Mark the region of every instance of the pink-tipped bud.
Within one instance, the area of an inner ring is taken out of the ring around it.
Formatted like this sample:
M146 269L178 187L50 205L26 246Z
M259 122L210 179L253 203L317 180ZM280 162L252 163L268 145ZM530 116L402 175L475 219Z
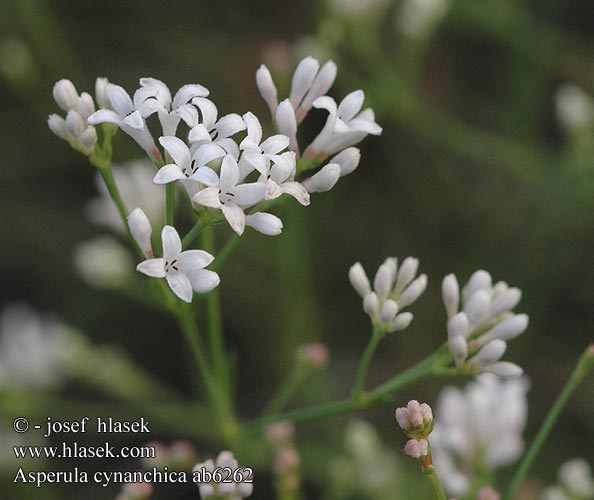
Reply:
M95 97L100 109L111 109L111 103L107 94L107 87L109 84L109 80L104 77L97 77L95 84Z
M151 244L152 227L148 218L140 208L135 208L128 216L128 223L131 234L139 246L144 256L151 259L154 256Z
M281 444L286 443L292 439L294 435L295 431L295 426L291 422L285 421L281 421L268 425L265 431L265 436L267 440L273 444Z
M311 343L300 346L297 352L298 359L303 363L316 369L323 369L327 367L329 360L329 355L327 347L321 343Z
M428 455L428 450L429 448L427 440L423 439L410 439L406 444L404 448L404 452L409 456L415 459L420 459L420 458Z
M417 439L424 439L430 434L433 429L434 423L433 414L429 405L425 403L421 404L415 400L410 400L406 407L397 408L395 414L398 423L409 437Z
M495 489L490 486L486 486L481 489L477 494L477 500L500 500L501 496L500 495Z

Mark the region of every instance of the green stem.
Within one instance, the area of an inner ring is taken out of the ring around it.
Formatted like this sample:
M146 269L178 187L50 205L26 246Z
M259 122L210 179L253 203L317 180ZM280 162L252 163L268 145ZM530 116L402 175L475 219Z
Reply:
M289 375L263 411L263 415L272 415L277 413L283 409L287 405L303 382L307 379L307 373L305 372L298 366Z
M430 466L424 469L424 473L429 480L434 490L436 498L439 500L447 500L447 497L445 491L438 475L434 467Z
M182 241L182 245L185 250L197 237L205 226L205 224L202 220L198 220L187 234L183 237Z
M274 415L266 415L248 425L245 429L258 430L272 422L283 420L295 422L318 419L342 414L356 410L376 406L385 402L389 396L417 381L433 375L437 370L435 363L437 359L437 353L434 353L408 369L368 393L366 397L357 401L351 398Z
M174 224L174 219L175 197L175 183L170 183L166 185L166 224L173 226Z
M594 367L594 344L591 344L582 355L560 394L546 416L538 432L521 462L513 477L505 497L506 500L513 500L516 491L533 464L567 402L583 379Z
M219 269L228 256L229 257L237 247L240 240L240 236L234 233L227 241L221 251L217 255L215 260L210 267L212 271Z
M219 288L216 288L206 295L206 310L209 345L209 351L213 364L213 370L217 378L220 382L220 387L223 389L227 408L232 409L232 394L230 368L225 350L224 341L224 333L221 302ZM216 254L215 229L213 225L207 225L201 233L201 243L204 250L212 254Z
M374 353L384 335L383 331L376 327L374 327L372 336L368 344L360 361L357 372L355 384L352 393L352 397L354 401L360 401L364 388L367 372Z

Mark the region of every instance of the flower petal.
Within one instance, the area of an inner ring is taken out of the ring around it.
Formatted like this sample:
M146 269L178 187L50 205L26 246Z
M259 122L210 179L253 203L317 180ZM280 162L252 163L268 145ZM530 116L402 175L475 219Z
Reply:
M302 184L298 182L286 182L281 185L283 192L288 194L294 197L301 205L306 206L310 205L310 198L309 194Z
M200 293L206 293L212 290L219 285L220 281L219 275L216 272L204 269L198 269L188 273L187 275L191 283L192 288L195 292Z
M354 118L355 116L360 110L363 104L365 96L363 90L357 90L350 93L343 99L338 107L338 115L343 121L347 122Z
M225 150L219 146L215 144L210 143L206 143L199 146L193 154L193 158L196 162L198 166L203 166L215 159L224 157L226 154Z
M197 84L185 84L178 90L173 98L173 109L178 109L195 97L207 97L210 91L201 85Z
M168 164L161 168L156 174L153 179L154 184L158 184L160 185L169 183L186 177L182 172L178 165L174 164Z
M195 107L190 104L183 104L174 110L173 113L177 114L189 127L193 127L197 125L199 121L199 117L198 112Z
M107 93L110 101L115 112L122 118L134 110L134 106L131 98L124 88L118 85L113 84L109 84L107 88Z
M112 123L120 126L122 120L120 116L115 111L104 109L100 109L88 117L87 123L91 125L96 125L102 123Z
M235 194L234 203L243 207L249 207L263 200L266 192L266 184L259 182L242 184L235 187L232 192Z
M205 142L210 143L211 141L210 133L209 132L204 124L198 124L190 129L188 136L188 140L193 143L196 142Z
M234 158L230 155L226 155L223 159L220 171L220 189L224 191L228 191L232 189L237 183L239 178L239 171L237 163Z
M122 121L122 124L126 125L134 129L139 130L143 130L145 127L145 122L142 116L139 111L134 111L134 112L125 117Z
M271 179L266 180L266 187L265 200L271 200L275 199L279 197L283 194L283 190L278 183Z
M192 104L196 105L200 110L202 117L202 122L208 130L212 129L217 119L218 113L216 106L213 102L208 99L201 97L197 97L192 100Z
M246 129L246 125L244 121L241 116L235 113L231 113L220 118L214 126L218 133L217 138L227 138L234 135L239 132Z
M191 271L203 268L209 265L215 258L209 253L203 250L187 250L182 252L181 252L177 258L178 262L177 266L181 272L186 274Z
M274 215L268 213L258 212L250 215L246 215L245 221L246 225L265 235L274 236L281 233L283 226L282 221Z
M298 107L306 93L309 91L319 70L319 62L311 56L308 56L299 63L295 71L292 79L291 90L289 99L294 108Z
M190 163L190 152L185 143L178 138L173 136L165 136L158 139L160 143L173 159L174 161L180 168L189 167Z
M276 154L283 150L289 146L290 140L286 135L278 134L270 137L264 141L260 145L261 149L264 154Z
M213 187L219 185L219 178L216 172L211 168L206 166L202 166L197 169L190 177L192 179L198 181L203 184L209 187Z
M215 208L220 208L221 206L219 195L219 189L215 187L209 187L201 190L192 197L192 201L197 204L208 207Z
M192 299L192 285L189 278L184 274L178 271L170 270L165 277L172 291L182 300L188 303L190 303Z
M137 265L136 270L148 276L159 278L163 278L166 274L165 269L165 259L161 258L156 258L152 259L149 259L142 262Z
M320 192L325 192L331 190L339 179L341 172L340 165L332 163L325 166L318 172L311 177L303 181L303 185L309 193Z
M245 215L242 208L237 205L232 205L228 204L221 207L222 211L230 226L236 233L240 235L244 232L245 226Z
M253 113L249 112L245 114L244 113L243 117L247 130L247 136L240 145L240 149L244 149L244 144L257 147L260 143L262 139L262 128L259 120Z
M170 262L173 260L177 259L182 250L182 245L181 240L175 228L171 226L167 225L163 227L161 238L162 236L163 253L163 257L166 261Z

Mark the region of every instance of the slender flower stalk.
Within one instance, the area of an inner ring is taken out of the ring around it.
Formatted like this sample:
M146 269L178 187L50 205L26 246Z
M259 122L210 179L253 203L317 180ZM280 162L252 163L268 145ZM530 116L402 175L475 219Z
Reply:
M594 344L590 344L579 359L576 366L573 371L560 394L547 414L540 428L513 477L505 496L505 500L513 500L517 490L524 478L531 468L560 415L568 401L584 378L594 369Z

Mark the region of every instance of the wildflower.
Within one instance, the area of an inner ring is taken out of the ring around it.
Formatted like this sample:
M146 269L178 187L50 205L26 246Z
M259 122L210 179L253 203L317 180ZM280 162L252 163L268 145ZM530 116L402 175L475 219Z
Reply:
M512 309L520 302L521 292L518 288L510 287L504 282L499 282L493 285L491 275L482 269L474 273L462 290L462 311L458 312L460 305L460 289L455 275L451 274L445 277L442 283L442 295L448 318L447 326L449 346L458 368L467 370L473 373L488 371L504 377L515 377L522 375L522 369L513 363L499 361L505 352L508 341L521 334L528 327L528 316L524 314L513 314ZM475 355L467 360L470 353Z
M196 108L189 103L193 98L200 97L206 97L209 93L208 89L198 84L187 84L182 86L176 93L173 98L169 89L166 84L159 80L154 78L141 78L140 83L141 87L135 97L138 103L140 113L145 119L156 112L162 127L162 136L175 136L179 122L183 119L190 127L197 119L197 113Z
M253 485L250 478L245 477L243 482L216 482L212 481L199 483L200 494L202 499L215 497L222 500L238 500L249 497L253 491ZM223 468L227 467L234 471L239 469L238 463L235 459L232 452L228 451L224 451L219 454L214 462L210 459L202 463L197 464L193 470L195 475L200 474L205 470L211 473L217 468ZM251 482L245 482L246 479Z
M363 268L360 263L354 264L349 271L349 277L352 285L363 298L363 306L375 327L389 333L405 329L413 319L413 314L399 311L410 305L418 299L425 289L427 284L427 276L423 273L415 279L418 267L418 259L411 257L405 259L398 270L397 265L397 259L392 257L387 259L379 268L375 276L373 291Z
M430 434L433 429L434 423L433 414L430 406L425 403L420 404L415 400L410 400L406 407L397 408L395 412L396 419L399 425L410 438L425 438Z
M74 263L77 270L85 282L91 286L108 288L120 286L128 279L130 270L132 266L132 259L127 249L115 239L109 236L101 236L96 239L78 244L74 251Z
M154 257L154 255L151 243L152 227L148 218L142 210L137 207L129 214L127 220L131 235L137 243L145 257L150 258Z
M95 128L87 123L87 119L95 112L95 104L92 97L88 93L84 92L79 95L71 80L64 79L59 81L54 85L53 94L55 100L59 107L63 109L66 113L65 119L57 114L51 114L48 118L48 126L56 135L70 143L72 147L86 155L90 155L94 150L97 139L97 134Z
M102 123L111 123L116 125L136 141L147 153L154 161L160 161L161 157L159 150L155 146L154 140L149 130L145 120L140 111L140 108L146 95L142 87L135 92L134 97L134 102L128 93L121 86L109 83L106 88L105 92L113 109L101 109L95 112L88 117L88 124L95 125Z
M182 243L176 230L171 226L165 226L161 232L163 251L163 257L145 260L139 264L136 269L150 277L165 278L170 288L181 300L190 303L192 299L192 292L205 293L215 288L220 282L219 276L215 272L203 269L215 259L212 255L202 250L190 250L182 251Z
M339 105L331 98L327 96L320 97L314 101L313 106L319 109L327 109L329 115L323 128L303 154L303 159L310 159L325 158L358 143L369 134L380 135L383 129L375 121L374 113L370 108L360 111L364 101L364 94L362 90L357 90L347 95Z
M478 469L477 463L492 471L498 467L511 464L521 455L524 445L522 433L526 423L527 407L526 393L528 389L528 384L525 378L502 380L491 374L481 374L463 390L452 387L445 387L440 394L435 415L435 424L431 441L433 460L448 493L453 496L463 497L467 495L474 480L485 472Z
M239 184L239 168L235 159L230 155L226 155L222 162L218 186L214 187L208 187L198 192L191 200L196 204L221 210L228 223L237 234L241 235L244 231L246 220L244 209L253 206L264 199L266 190L266 184L258 182L253 183Z

